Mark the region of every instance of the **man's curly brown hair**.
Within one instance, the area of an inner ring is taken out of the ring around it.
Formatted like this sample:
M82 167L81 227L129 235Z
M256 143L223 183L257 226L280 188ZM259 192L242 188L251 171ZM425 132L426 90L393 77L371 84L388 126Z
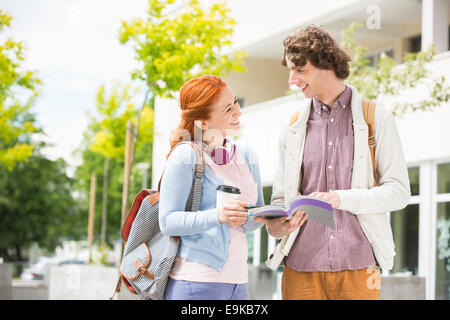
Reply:
M295 65L296 69L303 67L308 61L317 68L329 70L333 70L339 79L346 79L349 75L349 68L350 56L322 26L309 25L304 29L298 30L291 36L287 36L283 41L284 47L284 51L281 63L286 67L286 56Z

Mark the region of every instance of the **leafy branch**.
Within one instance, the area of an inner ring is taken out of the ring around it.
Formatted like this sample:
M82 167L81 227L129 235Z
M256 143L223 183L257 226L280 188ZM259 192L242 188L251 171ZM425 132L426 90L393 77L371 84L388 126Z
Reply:
M362 27L362 24L354 22L346 29L341 32L343 46L352 56L352 60L350 64L350 75L347 82L354 85L359 92L366 98L374 100L381 97L389 98L393 98L394 102L392 111L394 115L401 116L409 112L422 111L429 111L449 101L450 95L450 86L447 85L445 77L435 75L426 68L426 64L434 59L435 53L435 49L433 45L425 51L421 51L416 53L406 53L403 58L401 65L396 65L394 60L382 52L378 67L371 66L366 56L367 48L356 44L353 38L356 29ZM399 101L399 98L407 96L407 89L419 88L429 94L426 97L418 101Z

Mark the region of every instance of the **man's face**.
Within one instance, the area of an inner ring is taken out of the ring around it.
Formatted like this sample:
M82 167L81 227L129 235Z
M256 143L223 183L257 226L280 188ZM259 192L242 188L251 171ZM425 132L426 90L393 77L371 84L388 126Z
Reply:
M286 61L287 67L290 71L289 78L289 85L295 85L300 88L306 98L317 97L321 95L321 89L327 76L327 70L320 69L312 65L309 61L302 67L298 67L286 57Z

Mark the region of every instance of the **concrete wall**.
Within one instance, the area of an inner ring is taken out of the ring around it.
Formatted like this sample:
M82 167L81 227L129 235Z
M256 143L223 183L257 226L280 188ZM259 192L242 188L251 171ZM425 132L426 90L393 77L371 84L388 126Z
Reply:
M12 298L12 289L11 285L12 275L12 265L10 264L1 263L0 266L0 300L8 300Z
M250 300L272 300L274 295L274 291L276 287L276 283L275 279L276 275L273 271L264 265L259 266L249 265L249 277L248 281L249 295Z
M107 300L114 292L118 278L118 268L112 267L77 265L67 265L65 266L58 266L51 268L50 272L49 291L49 300Z
M425 300L425 277L408 276L410 277L391 276L382 277L381 286L381 300Z
M49 275L43 280L17 280L11 281L11 265L0 265L0 300L63 300L106 300L113 295L118 279L118 272L117 268L97 266L70 265L64 266L52 266L48 273ZM138 296L131 293L122 285L120 293L115 296L115 300L139 300Z
M12 300L48 300L48 287L43 281L39 280L16 280L12 282Z
M382 276L381 284L380 297L381 300L425 300L425 277L409 276L394 276ZM260 267L249 266L250 270L249 275L249 294L251 300L259 299L268 300L277 300L281 299L281 284L282 272L273 272L264 266Z
M51 268L48 288L44 281L11 281L11 266L7 264L0 264L0 300L12 299L17 300L106 300L113 294L118 278L117 268L97 266L85 266L79 265L57 266ZM413 277L386 276L382 277L381 300L425 300L425 278L412 276ZM280 299L281 272L273 272L264 266L256 267L249 264L249 295L251 300L265 300ZM120 293L114 298L118 300L139 300L138 296L130 293L122 284Z

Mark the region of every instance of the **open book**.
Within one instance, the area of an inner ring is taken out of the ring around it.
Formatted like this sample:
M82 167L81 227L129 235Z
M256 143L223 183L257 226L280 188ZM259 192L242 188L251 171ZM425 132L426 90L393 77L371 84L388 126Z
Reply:
M288 209L282 206L270 205L258 206L250 208L247 210L251 217L255 217L276 218L286 216L290 217L298 210L302 210L309 215L308 216L307 220L315 221L325 225L335 230L332 207L331 204L321 199L315 197L299 195L288 202Z

